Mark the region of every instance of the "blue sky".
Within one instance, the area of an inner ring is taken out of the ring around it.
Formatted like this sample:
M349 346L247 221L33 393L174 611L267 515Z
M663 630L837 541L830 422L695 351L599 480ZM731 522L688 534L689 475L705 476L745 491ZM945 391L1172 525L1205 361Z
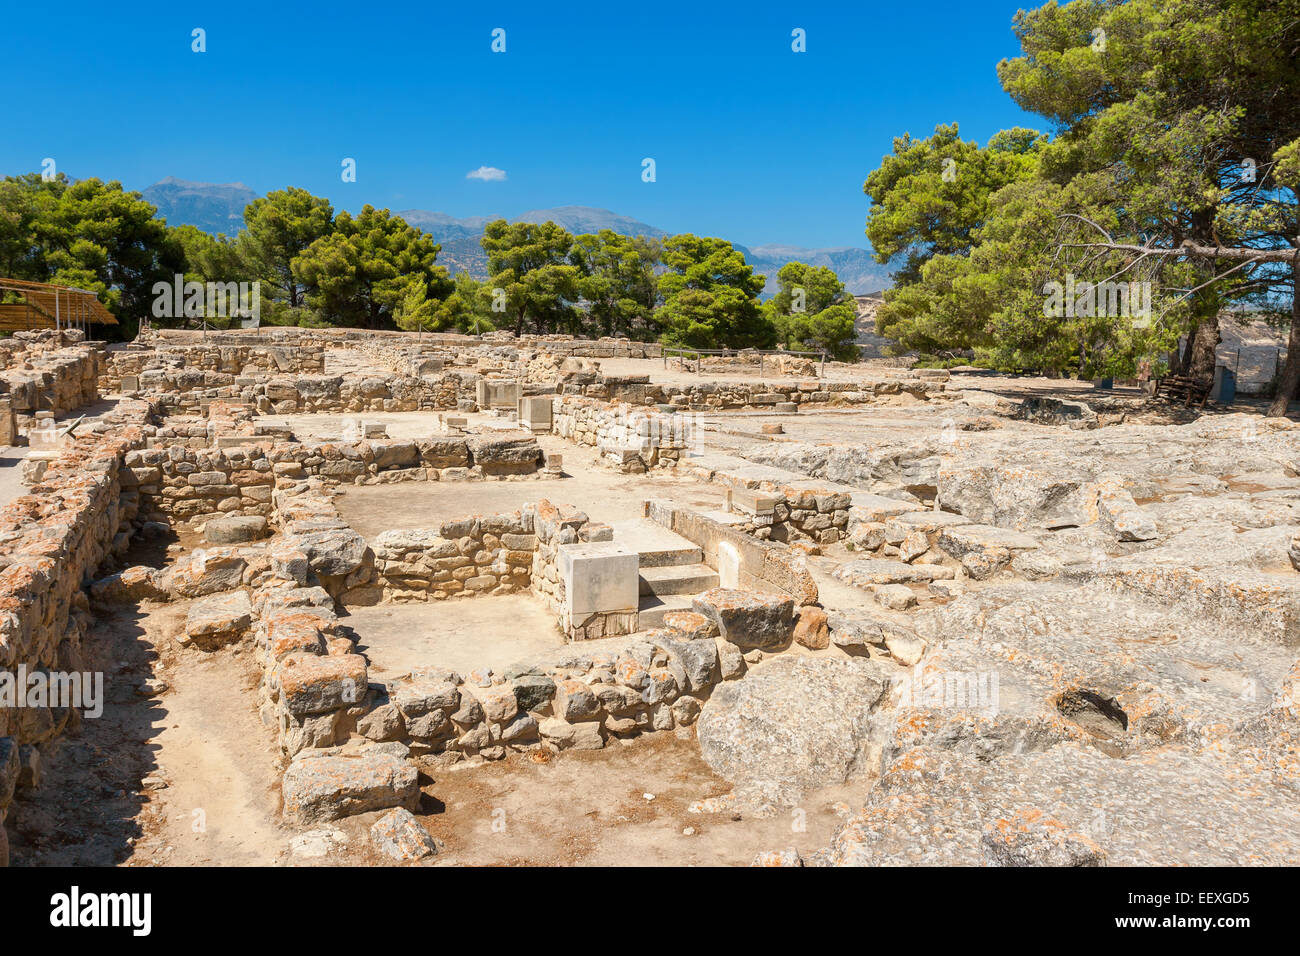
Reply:
M960 121L963 135L983 142L1000 127L1044 124L1019 110L996 83L995 64L1019 51L1010 24L1019 3L1000 0L842 4L672 2L458 5L391 2L109 4L13 4L7 9L0 173L35 171L47 156L72 177L100 176L139 190L166 176L209 182L242 182L259 192L297 184L354 211L362 205L431 209L459 216L504 214L569 204L605 207L669 230L721 236L748 245L776 242L804 246L865 245L863 180L902 132L927 135L938 122ZM484 165L506 171L505 181L471 180L465 174ZM191 29L206 29L207 53L191 52ZM506 29L506 53L491 53L491 30ZM791 30L806 30L807 53L791 52ZM339 179L344 156L357 162L356 183ZM657 182L641 181L644 157L655 158Z

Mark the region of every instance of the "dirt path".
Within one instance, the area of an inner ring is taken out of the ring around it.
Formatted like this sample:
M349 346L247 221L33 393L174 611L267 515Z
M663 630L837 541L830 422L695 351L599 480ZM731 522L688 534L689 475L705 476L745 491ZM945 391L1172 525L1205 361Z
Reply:
M727 808L713 813L691 812L692 803L727 793L731 788L704 763L692 732L655 734L625 743L610 742L602 752L566 752L545 763L536 763L526 755L514 755L500 764L442 771L425 782L426 804L421 821L445 846L436 859L438 865L551 865L620 866L748 865L759 852L794 847L805 853L827 844L848 805L859 806L866 786L863 782L811 792L799 807L774 811L769 815L738 814Z
M186 604L117 609L98 618L90 639L87 669L104 671L106 704L101 718L82 720L80 732L63 738L48 754L40 787L17 799L10 823L15 865L251 865L276 863L290 836L278 828L278 764L271 730L263 726L256 711L256 672L249 650L228 649L208 654L180 649L173 638L184 622ZM151 677L166 682L167 688L158 696L144 697L139 687Z

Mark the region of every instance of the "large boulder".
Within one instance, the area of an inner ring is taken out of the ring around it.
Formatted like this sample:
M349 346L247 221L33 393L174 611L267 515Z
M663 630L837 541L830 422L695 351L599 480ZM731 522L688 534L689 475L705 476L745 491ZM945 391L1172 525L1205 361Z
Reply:
M724 588L714 588L693 599L694 610L715 623L722 638L741 647L750 648L776 648L788 644L792 636L795 622L793 599L778 595Z
M779 656L751 670L744 680L719 684L703 707L697 727L702 756L716 772L736 785L739 795L767 802L794 803L805 789L842 783L865 769L874 710L889 683L880 665L860 658L815 658L803 656Z

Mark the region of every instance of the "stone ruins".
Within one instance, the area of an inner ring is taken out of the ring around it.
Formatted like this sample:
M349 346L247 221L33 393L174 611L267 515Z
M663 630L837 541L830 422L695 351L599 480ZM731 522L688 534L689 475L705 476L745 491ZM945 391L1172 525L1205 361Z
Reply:
M1189 409L1147 398L1139 388L759 356L692 362L631 341L266 328L251 332L162 332L113 348L69 332L18 333L0 343L0 439L8 458L0 484L0 863L554 864L967 865L1298 864L1300 842L1300 425L1250 409ZM103 698L86 702L99 674Z

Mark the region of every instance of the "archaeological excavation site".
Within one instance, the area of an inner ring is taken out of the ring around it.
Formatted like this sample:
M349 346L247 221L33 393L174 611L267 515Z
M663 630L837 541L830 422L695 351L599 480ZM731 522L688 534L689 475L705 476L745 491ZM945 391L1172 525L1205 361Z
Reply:
M694 355L626 339L262 327L249 331L146 330L128 344L87 341L80 330L18 332L1 341L0 669L11 676L0 709L0 860L15 866L484 866L1296 865L1300 859L1300 428L1290 419L1152 398L1137 387L753 353Z

